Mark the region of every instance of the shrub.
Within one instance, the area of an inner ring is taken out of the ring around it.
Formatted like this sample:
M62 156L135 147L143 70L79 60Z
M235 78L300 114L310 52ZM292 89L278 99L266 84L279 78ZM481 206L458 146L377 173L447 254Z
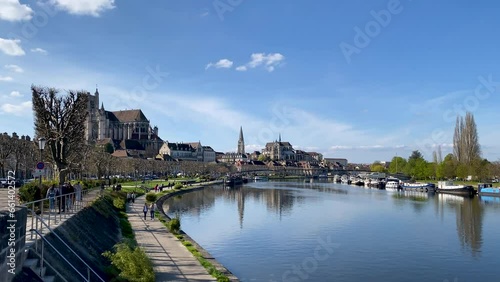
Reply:
M178 184L177 182L174 186L174 189L179 189L183 188L183 184L182 184L178 182Z
M157 195L154 193L150 193L146 194L146 201L151 202L155 202L157 199Z
M181 224L180 219L177 215L176 217L171 219L168 223L168 228L172 234L178 234L179 233Z
M18 193L20 201L24 203L34 201L35 197L36 191L39 185L39 181L32 181L34 182L27 183L21 187L18 191ZM57 181L46 181L42 183L42 185L40 193L40 199L42 199L46 198L46 195L47 191L52 184L56 184L57 186Z
M129 281L138 281L151 282L155 281L155 277L152 264L142 248L138 247L133 247L127 241L115 244L115 252L107 251L103 253L103 256L107 257L111 262L120 272L119 277Z
M114 207L121 211L125 211L125 200L123 198L119 197L115 197L114 199L113 197L113 203Z

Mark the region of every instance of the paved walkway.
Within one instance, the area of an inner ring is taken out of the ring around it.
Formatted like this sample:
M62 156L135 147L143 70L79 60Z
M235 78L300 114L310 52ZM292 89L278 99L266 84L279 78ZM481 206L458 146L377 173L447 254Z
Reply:
M142 210L146 198L143 196L136 199L134 203L127 204L127 212L129 221L134 231L137 242L145 251L148 256L152 261L155 273L155 281L216 281L198 261L174 235L170 233L164 225L157 219L151 220L149 213L144 221L144 214Z

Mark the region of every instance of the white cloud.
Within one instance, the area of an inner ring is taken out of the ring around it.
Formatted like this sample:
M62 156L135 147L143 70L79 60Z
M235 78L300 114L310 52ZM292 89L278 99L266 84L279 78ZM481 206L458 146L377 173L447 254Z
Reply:
M48 53L47 51L41 48L34 48L30 50L31 52L35 53L39 53L45 55Z
M18 21L29 20L32 18L33 10L27 5L19 3L19 0L0 0L0 20L13 21Z
M12 91L10 94L11 97L22 97L23 95L18 91Z
M20 56L25 55L25 51L21 48L20 43L21 41L18 39L8 39L0 38L0 51L1 51L5 54L11 56Z
M90 15L96 17L100 16L101 12L115 8L114 4L115 0L77 0L79 1L71 0L51 0L51 4L55 5L59 9L69 12L70 14L81 15Z
M19 104L9 104L9 103L1 105L0 108L1 113L5 113L14 115L19 116L24 116L27 114L32 112L32 102L30 101L26 101Z
M245 66L239 66L235 69L238 71L246 71L247 69L247 67Z
M209 11L206 11L204 12L199 16L204 17L205 17L209 15Z
M12 77L8 76L1 76L0 74L0 81L12 81L13 79Z
M10 71L12 72L21 73L25 71L20 67L17 65L12 64L8 65L3 66Z
M231 68L233 64L233 62L227 59L222 59L215 63L216 64L212 63L207 64L205 68L206 70L210 68L210 67L221 68Z
M268 54L262 53L255 53L251 55L251 61L244 66L245 67L240 70L246 70L246 67L252 68L256 68L257 67L262 66L267 70L270 72L274 71L276 67L280 65L285 59L285 58L282 54L278 53L272 53Z

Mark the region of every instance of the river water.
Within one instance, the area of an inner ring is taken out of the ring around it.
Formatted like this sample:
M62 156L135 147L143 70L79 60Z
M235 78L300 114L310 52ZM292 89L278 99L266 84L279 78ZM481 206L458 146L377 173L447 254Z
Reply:
M469 281L500 281L500 199L488 197L465 198L460 196L370 189L326 182L257 182L247 184L239 188L227 189L217 186L171 198L165 202L164 208L169 216L180 216L181 228L238 277L243 281L420 281L460 282Z

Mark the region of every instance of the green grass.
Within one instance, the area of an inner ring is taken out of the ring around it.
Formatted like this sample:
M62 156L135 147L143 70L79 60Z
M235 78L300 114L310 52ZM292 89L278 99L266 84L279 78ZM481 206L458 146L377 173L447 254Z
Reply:
M170 182L194 181L199 182L200 182L200 178L169 178L168 180L162 179L149 180L142 183L142 180L133 181L129 181L121 183L122 187L125 186L135 186L139 187L142 185L144 185L148 187L153 187L157 184L161 185L162 183L166 185Z

